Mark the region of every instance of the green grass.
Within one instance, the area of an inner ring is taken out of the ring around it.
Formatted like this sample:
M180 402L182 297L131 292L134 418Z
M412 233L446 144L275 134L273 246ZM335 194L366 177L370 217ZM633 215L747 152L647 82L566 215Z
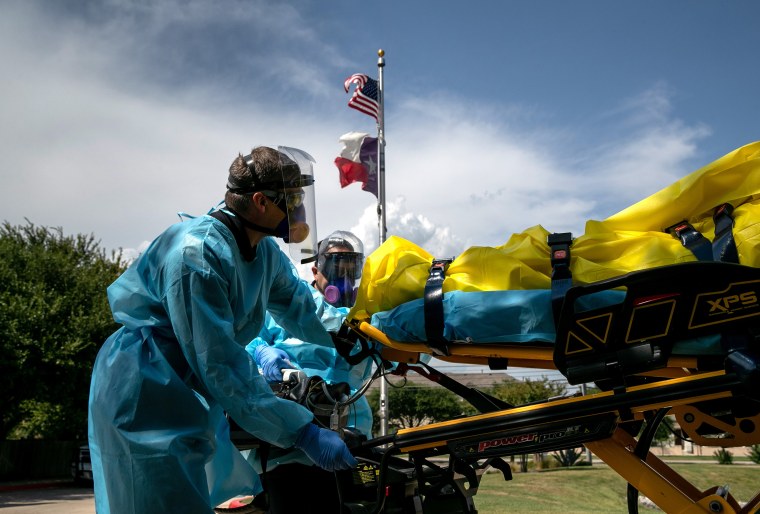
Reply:
M627 513L626 482L606 465L596 465L591 467L584 467L525 473L513 473L513 481L505 482L500 473L490 473L484 476L475 499L475 504L480 514L524 513L549 512L566 514L585 513ZM739 501L747 501L755 495L760 487L760 465L721 465L709 463L675 464L670 466L701 491L717 485L729 485L731 494Z
M700 461L717 463L716 457L710 452L709 454L699 455L667 455L663 457L658 455L658 457L666 461ZM733 449L729 448L727 449L733 453L733 462L750 462L751 459L747 456L740 455L742 456L735 455Z

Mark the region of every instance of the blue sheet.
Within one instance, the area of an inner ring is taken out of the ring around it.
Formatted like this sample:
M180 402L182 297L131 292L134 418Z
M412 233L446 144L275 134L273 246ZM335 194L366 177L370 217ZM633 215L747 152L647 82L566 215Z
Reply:
M551 290L519 290L470 292L452 291L444 294L443 302L444 322L443 337L449 341L472 343L529 344L553 344L555 340L555 329L551 304ZM418 299L400 305L391 310L375 313L371 318L371 324L390 338L399 342L426 343L424 308L424 299ZM712 336L676 342L673 349L673 355L713 355L721 353L719 336ZM625 291L606 290L578 298L576 309L582 312L623 302Z

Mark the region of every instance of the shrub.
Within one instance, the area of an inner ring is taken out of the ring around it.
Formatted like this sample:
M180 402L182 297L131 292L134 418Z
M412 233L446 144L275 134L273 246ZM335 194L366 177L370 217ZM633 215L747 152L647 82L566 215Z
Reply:
M578 448L573 448L562 450L557 451L553 453L553 457L559 462L562 467L570 467L577 464L580 459L581 461L584 457L584 447Z
M733 463L733 457L732 453L724 448L720 448L722 449L717 450L713 453L719 464L725 465L729 465Z
M749 459L753 462L757 464L760 464L760 444L755 444L750 447Z

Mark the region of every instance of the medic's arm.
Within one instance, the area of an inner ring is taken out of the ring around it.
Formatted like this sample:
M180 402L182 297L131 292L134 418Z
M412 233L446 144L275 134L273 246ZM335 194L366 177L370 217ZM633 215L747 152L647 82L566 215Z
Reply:
M288 336L284 329L277 324L268 312L265 317L264 326L259 333L246 347L246 351L253 356L257 346L266 345L272 346L288 337Z
M236 342L232 310L230 305L228 280L219 259L204 245L198 248L185 248L182 259L178 259L173 269L167 269L169 283L163 302L170 316L175 334L192 369L204 387L245 430L259 438L281 447L292 446L301 429L313 419L313 415L297 403L276 398L263 377L259 375L256 364L243 347Z
M279 325L291 335L303 341L332 348L334 347L332 340L316 312L316 307L310 290L306 282L298 278L293 272L293 266L284 254L280 253L281 266L275 275L270 292L268 310Z

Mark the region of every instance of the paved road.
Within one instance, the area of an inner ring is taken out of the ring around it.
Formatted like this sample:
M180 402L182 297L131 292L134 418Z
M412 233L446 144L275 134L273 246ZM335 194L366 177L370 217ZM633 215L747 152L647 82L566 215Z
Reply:
M90 514L95 514L94 495L92 487L81 487L65 482L59 482L46 485L32 484L25 486L4 486L0 484L0 508L3 514L37 514L41 513ZM248 514L261 511L249 506L229 509L237 514ZM219 509L220 513L228 509ZM220 507L227 507L227 502Z
M93 487L77 487L73 485L57 485L53 487L39 487L6 491L0 491L0 508L4 514L26 514L49 513L84 514L95 514Z

